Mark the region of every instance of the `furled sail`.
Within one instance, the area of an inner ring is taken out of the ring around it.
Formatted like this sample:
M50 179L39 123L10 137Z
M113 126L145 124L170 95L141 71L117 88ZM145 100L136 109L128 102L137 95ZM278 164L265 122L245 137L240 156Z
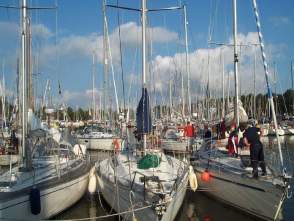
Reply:
M150 133L152 128L151 113L150 108L149 97L148 93L147 88L142 88L142 95L138 105L136 114L137 128L137 133L139 134L143 134Z

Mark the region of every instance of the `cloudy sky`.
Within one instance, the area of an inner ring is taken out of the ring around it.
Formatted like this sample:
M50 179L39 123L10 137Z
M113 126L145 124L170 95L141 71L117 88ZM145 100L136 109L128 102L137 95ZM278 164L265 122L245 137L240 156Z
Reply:
M34 86L36 96L41 97L44 92L47 79L51 81L51 94L59 101L63 101L72 106L89 106L92 92L92 57L95 52L95 91L98 105L103 85L103 29L102 0L28 0L30 7L58 5L58 10L31 10L30 14L32 26L32 34ZM184 2L187 6L189 54L189 67L191 78L191 91L193 100L203 97L210 72L210 88L212 96L221 96L222 83L222 61L224 62L225 82L225 88L233 90L232 59L232 11L231 0L188 0L184 1L176 0L148 0L148 8L158 8L178 5ZM180 102L181 86L181 73L185 81L185 92L187 87L187 69L185 63L185 53L183 15L182 10L154 12L148 12L148 79L149 87L153 94L153 102L168 103L168 94L170 82L172 82L173 97L175 102ZM136 103L140 94L141 76L141 33L140 16L139 12L118 10L111 8L107 8L107 18L109 29L109 37L114 76L118 91L119 103L123 105L122 71L124 75L125 89L125 103ZM277 1L273 0L263 1L259 0L260 17L270 71L272 86L280 92L285 90L291 86L290 67L294 49L294 16L292 12L294 2L290 0ZM239 0L238 5L238 41L247 46L239 47L240 61L239 65L241 93L249 93L253 91L253 66L255 54L257 59L256 74L257 92L265 92L264 74L260 57L260 49L252 45L258 42L255 22L251 0ZM16 90L16 66L20 48L20 11L16 9L10 9L0 8L0 60L7 87L10 93ZM115 102L111 68L109 68L107 102L113 106ZM118 0L119 5L130 7L139 8L141 0ZM20 0L0 0L0 5L18 5ZM61 81L62 97L58 97L58 81ZM277 77L276 82L274 76L274 63L276 63ZM208 41L227 44L222 46L208 43ZM117 0L107 0L107 4L117 4Z

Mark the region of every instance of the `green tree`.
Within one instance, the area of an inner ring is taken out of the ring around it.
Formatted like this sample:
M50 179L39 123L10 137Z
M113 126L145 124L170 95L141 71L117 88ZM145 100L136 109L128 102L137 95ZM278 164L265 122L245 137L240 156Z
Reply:
M288 112L292 114L293 116L294 112L294 90L290 89L289 89L283 94L285 101Z

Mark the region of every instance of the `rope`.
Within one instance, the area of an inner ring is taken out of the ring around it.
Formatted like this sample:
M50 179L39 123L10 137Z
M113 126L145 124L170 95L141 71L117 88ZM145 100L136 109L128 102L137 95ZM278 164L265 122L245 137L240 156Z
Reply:
M134 214L134 212L140 211L146 209L151 208L153 207L163 205L168 203L166 202L167 203L163 203L153 204L138 208L121 212L119 213L110 214L101 216L94 217L71 219L57 219L60 221L82 221L86 220L101 219L109 218L111 217L118 216L130 213ZM198 189L195 191L202 192L209 192L210 190L201 188L203 189ZM187 187L187 189L192 189L189 187ZM48 221L46 220L42 219L44 220L42 221Z
M133 194L132 189L129 193L129 197L131 205L131 208L133 220L135 219L135 216L133 203L132 198Z
M262 55L263 65L265 73L265 77L267 86L268 94L268 98L270 102L273 118L276 131L278 129L276 117L273 100L272 94L269 82L269 78L268 65L266 60L266 56L264 48L263 37L262 33L261 32L261 27L256 0L252 0L255 16L256 23L258 34L260 45L261 53ZM282 156L281 146L277 132L276 133L276 137L277 137L279 153L280 157L282 174L285 175L286 175L286 168L284 167L283 154Z
M99 190L97 191L98 197L98 201L99 199L100 207L104 210L102 211L106 212L105 208L104 208L101 200L100 191Z

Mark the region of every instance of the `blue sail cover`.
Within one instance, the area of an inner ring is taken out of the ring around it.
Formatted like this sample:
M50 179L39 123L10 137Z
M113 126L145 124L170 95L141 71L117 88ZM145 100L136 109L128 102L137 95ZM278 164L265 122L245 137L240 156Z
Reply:
M142 88L142 95L137 108L136 115L137 130L138 134L150 133L152 128L151 113L149 99L147 88Z

